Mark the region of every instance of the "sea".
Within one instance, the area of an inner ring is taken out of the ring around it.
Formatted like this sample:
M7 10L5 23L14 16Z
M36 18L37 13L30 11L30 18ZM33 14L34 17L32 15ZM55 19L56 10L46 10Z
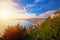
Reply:
M0 20L0 34L3 34L4 31L6 27L7 28L8 25L13 26L18 24L22 26L23 27L30 28L28 27L33 26L35 25L31 22L27 20Z

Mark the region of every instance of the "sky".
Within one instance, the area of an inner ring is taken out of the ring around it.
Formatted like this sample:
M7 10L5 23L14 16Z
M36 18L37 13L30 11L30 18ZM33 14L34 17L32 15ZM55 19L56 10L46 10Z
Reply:
M60 0L0 0L0 18L10 18L14 19L12 18L17 19L24 19L37 18L46 18L53 14L56 10L60 9Z

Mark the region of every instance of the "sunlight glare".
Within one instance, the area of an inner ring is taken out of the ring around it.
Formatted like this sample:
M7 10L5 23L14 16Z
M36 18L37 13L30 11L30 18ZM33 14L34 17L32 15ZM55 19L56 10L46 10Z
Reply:
M1 18L4 19L4 20L9 18L9 16L10 10L8 8L2 7L1 8Z

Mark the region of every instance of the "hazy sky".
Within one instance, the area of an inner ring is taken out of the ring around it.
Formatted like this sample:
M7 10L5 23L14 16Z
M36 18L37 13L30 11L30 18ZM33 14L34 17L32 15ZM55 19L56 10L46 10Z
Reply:
M0 0L0 18L8 17L9 18L19 18L17 19L22 18L45 18L49 16L53 13L60 8L60 0Z

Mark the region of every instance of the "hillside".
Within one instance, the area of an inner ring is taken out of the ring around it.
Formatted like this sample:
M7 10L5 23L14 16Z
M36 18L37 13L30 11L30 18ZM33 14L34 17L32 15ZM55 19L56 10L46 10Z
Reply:
M60 16L56 16L56 18L55 16L52 20L51 17L48 17L41 25L39 29L40 31L40 36L42 39L43 40L60 40ZM56 11L55 14L60 13L59 11L60 11L60 10ZM53 15L54 15L54 14L53 13Z
M54 15L60 13L60 10L56 11L53 15L57 16L52 19L50 18L52 17L49 17L43 22L41 26L43 27L44 26L48 26L51 25L49 26L55 25L56 26L57 25L58 27L57 23L58 25L60 22L60 16L58 16Z
M51 26L55 25L55 27L60 25L60 17L56 17L52 19L51 18L50 16L49 18L48 18L42 23L41 27L49 26L53 27ZM57 24L58 24L58 25L57 26Z

